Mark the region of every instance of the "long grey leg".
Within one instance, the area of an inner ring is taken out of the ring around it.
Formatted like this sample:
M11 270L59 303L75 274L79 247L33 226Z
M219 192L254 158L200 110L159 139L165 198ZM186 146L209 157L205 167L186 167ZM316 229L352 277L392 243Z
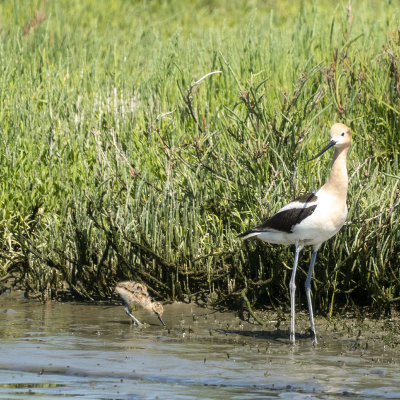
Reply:
M317 340L315 326L314 322L312 305L311 298L311 281L315 263L316 261L319 245L318 247L314 247L314 249L311 260L307 276L305 283L305 288L308 305L310 321L312 334L313 334L313 339L314 343L317 343Z
M296 289L295 278L297 267L298 262L299 254L303 246L300 246L298 242L296 242L295 253L295 255L293 267L291 278L289 285L290 292L291 310L291 317L290 338L290 342L295 345L295 291Z
M139 326L143 324L139 322L133 315L130 311L128 307L125 307L125 312L128 313L126 314L130 316L135 324Z

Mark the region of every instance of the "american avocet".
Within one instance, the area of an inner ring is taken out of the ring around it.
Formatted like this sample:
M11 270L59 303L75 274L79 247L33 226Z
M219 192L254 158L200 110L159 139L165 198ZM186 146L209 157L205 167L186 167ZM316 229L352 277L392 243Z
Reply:
M139 305L144 308L151 312L154 312L165 327L165 323L162 318L163 310L163 306L158 302L152 302L150 295L149 296L147 288L144 284L132 281L125 281L117 284L115 290L120 296L124 302L125 307L125 311L133 320L134 324L139 325L143 325L132 315L131 310L132 306Z
M239 235L244 239L255 237L263 241L274 244L295 245L295 254L293 268L289 287L290 291L291 311L290 342L295 343L295 278L299 255L304 246L313 245L313 252L305 284L311 327L314 342L317 342L311 299L311 281L318 250L321 244L336 234L344 224L347 214L347 207L346 202L348 183L348 178L346 164L346 156L351 143L351 137L350 128L340 123L335 123L330 130L331 139L328 145L324 148L314 157L310 161L320 156L331 147L335 148L330 175L326 183L317 191L309 194L305 194L291 202L282 208L274 215L261 224Z

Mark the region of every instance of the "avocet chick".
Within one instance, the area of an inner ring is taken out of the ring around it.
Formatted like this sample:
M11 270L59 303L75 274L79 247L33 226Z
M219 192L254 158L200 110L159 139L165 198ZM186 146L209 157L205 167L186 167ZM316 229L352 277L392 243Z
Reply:
M118 283L115 289L115 291L119 294L123 301L125 306L125 311L132 319L135 324L139 326L142 325L134 316L131 312L131 308L135 305L139 305L145 309L156 314L161 323L165 326L166 325L162 318L163 310L163 306L158 302L153 302L148 292L147 287L145 284L133 281L124 281Z

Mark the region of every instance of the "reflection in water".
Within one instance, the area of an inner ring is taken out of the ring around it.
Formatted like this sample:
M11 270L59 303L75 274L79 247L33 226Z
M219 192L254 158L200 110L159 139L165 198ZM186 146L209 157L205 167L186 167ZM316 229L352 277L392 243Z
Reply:
M281 332L275 330L276 321L271 320L270 325L262 327L244 322L231 313L218 313L191 305L177 304L166 306L164 314L167 328L161 327L156 317L144 311L137 311L138 318L148 324L140 329L130 324L121 306L53 303L42 305L7 293L0 296L0 398L20 398L29 394L48 399L63 396L70 397L132 399L189 399L328 398L341 397L345 394L367 398L400 398L399 378L400 374L398 349L385 349L381 338L386 334L381 328L377 331L377 322L361 324L351 320L342 320L331 326L320 319L321 343L315 348L307 335L299 336L298 345L294 347L288 346L287 327ZM304 315L298 326L308 326Z

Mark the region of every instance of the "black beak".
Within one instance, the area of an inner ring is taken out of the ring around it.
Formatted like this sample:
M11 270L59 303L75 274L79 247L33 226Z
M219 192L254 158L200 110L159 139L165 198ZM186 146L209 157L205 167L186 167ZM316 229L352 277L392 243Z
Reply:
M333 140L331 140L328 145L321 150L318 154L309 160L307 161L311 161L317 158L327 151L330 148L336 144L337 143Z
M161 316L157 314L157 316L160 321L163 325L164 326L166 326L166 324L163 320Z

